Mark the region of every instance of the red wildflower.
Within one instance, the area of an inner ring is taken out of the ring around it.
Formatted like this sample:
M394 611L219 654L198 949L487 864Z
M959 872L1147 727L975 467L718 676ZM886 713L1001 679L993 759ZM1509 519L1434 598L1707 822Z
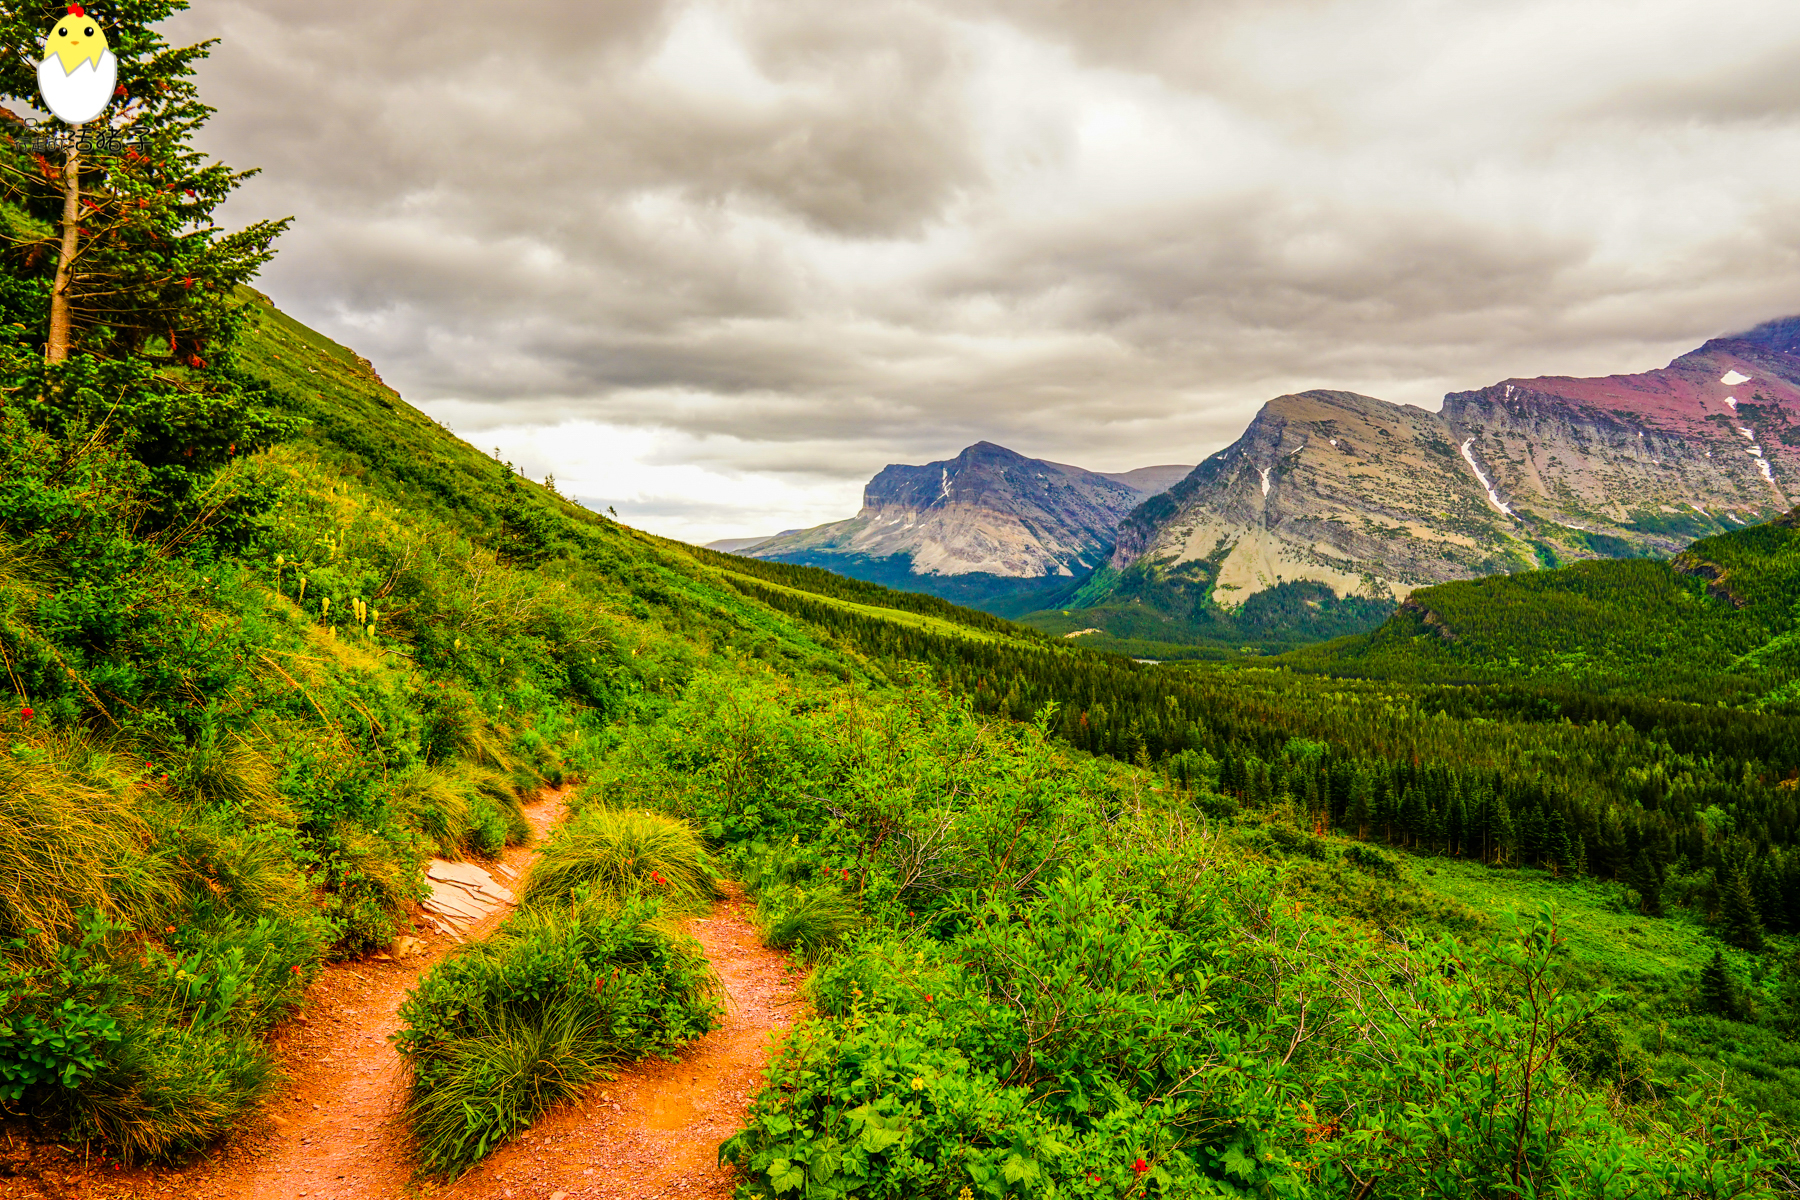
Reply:
M34 715L34 710L28 706L21 709L21 718L28 721L32 719Z
M1135 1173L1140 1175L1148 1171L1149 1167L1145 1160L1140 1157L1132 1165L1132 1169Z
M184 277L183 283L184 289L190 289L193 285L192 276L188 277Z
M842 876L845 881L848 881L850 874L847 868L842 868Z
M924 998L927 1002L933 1002L934 998L933 994L926 994Z
M161 781L166 783L169 779L169 774L165 773L161 775Z
M165 934L172 934L176 932L176 926L171 925L166 927Z
M115 96L122 96L126 95L125 85L121 84L115 88Z
M302 969L300 965L296 964L291 967L291 973L297 975L301 973Z

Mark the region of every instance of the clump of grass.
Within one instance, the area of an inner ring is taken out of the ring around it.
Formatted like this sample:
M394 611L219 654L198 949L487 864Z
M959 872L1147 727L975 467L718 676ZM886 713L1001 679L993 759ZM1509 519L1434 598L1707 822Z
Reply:
M157 824L164 830L158 844L162 854L172 855L182 868L181 881L188 907L198 905L247 917L269 914L294 915L311 911L311 890L281 840L266 829L246 829L220 812L190 816L170 807L157 814Z
M604 1021L595 1013L572 1006L558 1006L533 1023L482 1010L476 1013L465 1036L444 1045L432 1068L439 1082L430 1088L416 1087L406 1112L419 1147L420 1166L427 1175L458 1176L557 1104L576 1097L607 1075L606 1067L616 1060L608 1051Z
M460 856L469 818L467 800L454 779L446 771L417 765L392 781L389 796L390 802L403 822L420 834L437 855L454 858Z
M233 809L253 821L292 821L295 816L280 794L273 764L240 737L221 734L213 725L206 725L192 743L172 753L171 777L174 793L199 807Z
M671 911L702 912L716 896L716 875L699 835L689 823L657 813L593 807L570 820L546 847L532 870L524 898L527 905L563 900L579 889L620 899L637 894L662 897Z
M276 1075L266 1052L255 1037L222 1029L147 1022L126 1032L102 1076L65 1098L72 1133L111 1145L125 1161L159 1160L206 1145L232 1130L270 1091Z
M624 903L582 891L569 905L520 910L487 942L471 944L436 967L400 1008L404 1027L396 1043L414 1073L406 1111L418 1144L420 1170L427 1175L455 1178L556 1104L577 1096L614 1066L652 1054L665 1054L716 1024L718 983L697 944L664 928L658 901L636 897Z
M76 912L87 907L112 916L126 916L170 902L175 894L171 865L165 860L144 855L143 847L150 839L148 825L131 804L126 784L101 774L117 765L78 741L54 740L0 750L0 934L29 938L41 948L74 925Z
M493 858L506 846L523 844L531 838L531 828L524 815L519 798L507 777L492 769L479 767L464 769L418 766L390 784L390 799L405 823L418 832L438 855L455 859L470 855Z
M807 961L814 961L838 944L861 924L861 916L852 900L832 887L805 890L769 889L759 897L757 919L764 946L774 949L791 949Z
M533 783L521 787L515 779L493 768L479 768L471 772L470 777L475 796L486 801L499 816L502 836L490 855L499 853L499 848L508 845L523 845L530 841L532 834L531 827L523 812L521 796L534 791L537 785Z

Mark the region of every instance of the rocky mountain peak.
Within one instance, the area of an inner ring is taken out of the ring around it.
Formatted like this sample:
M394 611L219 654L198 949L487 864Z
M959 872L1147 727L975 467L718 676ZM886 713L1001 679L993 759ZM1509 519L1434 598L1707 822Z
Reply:
M991 442L979 441L949 459L917 465L892 463L876 474L865 487L862 509L855 518L742 546L745 553L852 570L856 561L906 556L915 575L975 575L1033 579L1083 574L1102 562L1120 520L1152 492L1132 482L1177 479L1187 467L1146 468L1117 477L1027 456Z

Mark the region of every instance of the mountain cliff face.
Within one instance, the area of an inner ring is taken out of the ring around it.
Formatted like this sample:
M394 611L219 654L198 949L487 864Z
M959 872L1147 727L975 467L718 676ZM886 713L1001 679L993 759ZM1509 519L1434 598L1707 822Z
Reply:
M1121 571L1144 559L1212 591L1213 599L1229 608L1281 582L1319 581L1340 595L1394 597L1428 582L1517 569L1531 562L1508 542L1503 515L1491 506L1437 414L1346 392L1312 391L1269 401L1237 442L1204 462L1170 492L1144 505L1121 525L1111 565Z
M1147 468L1119 475L1108 475L1027 457L991 443L981 441L950 460L921 465L889 465L866 485L862 510L849 520L780 535L739 548L739 552L771 558L801 555L909 556L913 573L951 576L973 574L1018 578L1082 575L1102 562L1119 521L1151 493L1142 485L1176 481L1190 470L1184 466Z
M1031 458L988 442L979 442L952 459L921 465L889 465L866 486L861 511L852 519L757 540L737 540L714 547L753 556L821 566L880 583L931 592L963 603L986 604L1025 592L1044 597L1103 563L1120 520L1150 495L1189 474L1189 466L1157 466L1111 475Z
M1745 521L1788 508L1800 486L1800 318L1788 318L1734 337L1711 341L1659 370L1628 376L1510 380L1476 392L1451 393L1445 400L1442 419L1482 466L1502 503L1568 529L1613 535L1657 553L1672 553L1694 536L1685 528L1661 530L1659 516L1686 514Z
M1200 593L1228 609L1261 591L1302 580L1325 585L1336 595L1400 600L1418 586L1587 558L1670 554L1697 537L1748 524L1790 507L1800 489L1800 317L1714 341L1658 370L1629 376L1511 380L1478 391L1449 394L1439 414L1343 392L1309 392L1270 400L1240 439L1122 521L1105 582L1081 597L1089 605L1128 597L1173 611L1172 592Z

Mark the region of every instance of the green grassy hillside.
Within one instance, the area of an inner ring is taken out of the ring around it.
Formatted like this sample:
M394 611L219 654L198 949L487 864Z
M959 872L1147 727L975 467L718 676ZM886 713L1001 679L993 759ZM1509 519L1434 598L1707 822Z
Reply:
M377 952L412 924L427 856L488 858L529 833L520 801L547 783L579 783L574 815L545 854L557 884L533 885L502 936L439 962L401 1010L420 1173L450 1177L615 1063L673 1049L712 1026L718 997L703 962L667 918L702 909L720 872L751 888L769 940L810 959L815 1018L798 1027L726 1154L754 1197L1765 1195L1800 1165L1780 1091L1800 1027L1788 970L1800 933L1800 731L1783 714L1644 694L1564 675L1485 682L1350 679L1242 664L1143 665L949 604L811 570L711 554L621 526L521 477L407 406L364 362L239 287L260 258L204 230L205 206L230 189L178 143L192 126L171 122L168 160L196 175L192 191L123 161L95 179L92 235L135 299L80 308L69 361L44 363L54 176L29 154L0 148L14 245L0 260L0 851L0 1100L9 1137L58 1137L128 1159L168 1159L230 1139L280 1090L271 1042L325 962ZM1742 678L1782 671L1785 531L1695 550L1699 611L1767 630L1727 647ZM1533 894L1563 886L1564 915L1492 916L1465 875ZM1654 968L1590 962L1626 911L1653 931ZM1649 1025L1607 1026L1613 985L1636 987L1681 1046L1648 1051Z
M1648 694L1703 702L1754 702L1773 711L1793 705L1800 673L1800 517L1800 511L1772 522L1698 541L1672 562L1641 560L1588 562L1554 570L1457 582L1420 590L1377 632L1289 655L1286 661L1301 669L1415 679L1526 680L1596 691Z

